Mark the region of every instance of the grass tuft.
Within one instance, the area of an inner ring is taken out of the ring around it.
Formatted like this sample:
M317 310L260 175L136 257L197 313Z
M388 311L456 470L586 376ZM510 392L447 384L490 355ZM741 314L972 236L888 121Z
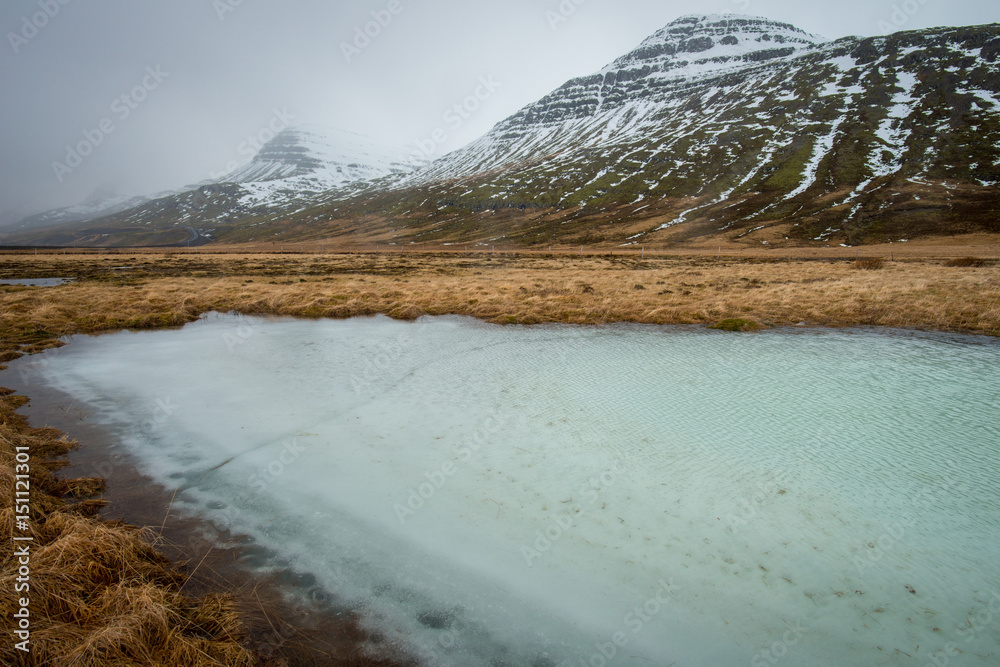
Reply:
M948 267L971 268L981 268L989 265L991 263L987 260L982 258L971 257L965 257L952 259L945 262L944 266Z
M885 266L885 262L884 258L875 257L877 258L863 258L855 261L854 266L856 269L865 270L882 270Z
M754 320L742 318L732 318L722 320L714 324L708 326L707 328L717 330L735 332L748 332L757 331L765 327L761 324Z

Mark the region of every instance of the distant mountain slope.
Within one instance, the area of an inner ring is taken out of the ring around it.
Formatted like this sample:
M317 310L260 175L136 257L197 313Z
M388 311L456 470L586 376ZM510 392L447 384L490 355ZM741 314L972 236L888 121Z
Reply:
M813 50L823 40L786 24L760 19L727 16L681 17L644 41L637 48L595 74L574 79L497 125L489 134L432 165L409 182L444 180L511 167L554 157L564 159L567 151L613 146L634 139L645 145L666 135L662 121L675 119L683 111L691 123L701 117L700 102L692 107L689 93L698 82L714 80L728 72L752 70L757 63L785 59ZM596 157L588 152L586 159Z
M739 15L682 16L597 73L573 79L500 123L482 138L414 172L398 173L406 164L381 154L366 155L354 172L350 161L325 159L326 169L311 166L319 143L301 132L280 135L252 162L225 182L102 219L101 224L143 226L192 225L226 241L330 238L398 242L460 242L661 244L724 237L748 243L860 243L913 238L922 235L1000 230L1000 25L934 29L827 42L787 24ZM332 170L348 184L336 185Z
M405 173L427 163L411 156L406 148L384 146L360 134L314 126L297 126L285 129L264 145L251 161L215 182L207 182L183 191L153 198L135 198L130 205L96 211L89 216L84 206L42 214L20 226L29 231L10 234L9 243L28 238L37 243L127 244L131 238L147 240L153 230L174 230L177 244L192 242L189 228L197 229L196 243L210 242L216 229L229 223L302 209L319 193L327 193L372 179ZM47 227L62 223L85 222L36 234L27 228L41 229L40 221L54 219ZM69 212L73 213L73 219L57 219ZM156 238L161 242L168 237L161 235Z
M222 181L235 183L264 182L293 178L309 178L328 187L336 187L360 180L366 180L390 174L407 172L422 164L413 160L403 148L378 145L373 139L357 133L306 125L287 128L265 144L251 162L226 176Z
M372 139L356 133L308 126L287 128L265 144L252 161L223 178L219 182L240 184L249 192L244 203L273 205L280 201L282 194L300 194L322 192L389 175L406 173L427 162L413 159L404 148L381 146Z
M573 80L497 125L489 134L397 183L399 190L379 199L390 218L408 209L407 220L419 239L458 238L481 231L529 242L563 239L643 242L782 225L781 238L860 241L906 238L921 233L1000 229L997 220L1000 177L1000 29L997 25L909 32L877 38L848 38L826 43L785 24L734 16L691 16L677 20L598 73ZM527 211L495 229L483 223L481 212L512 209ZM416 215L412 207L429 194L434 194Z
M23 230L35 230L89 220L131 209L159 196L164 196L169 193L151 196L128 196L122 195L107 187L97 189L83 201L73 206L50 210L28 216L4 227L3 232L8 233Z

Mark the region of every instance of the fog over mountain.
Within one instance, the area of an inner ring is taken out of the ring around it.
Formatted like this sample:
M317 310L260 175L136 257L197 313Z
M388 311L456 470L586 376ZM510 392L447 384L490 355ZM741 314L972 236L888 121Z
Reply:
M920 236L1000 231L1000 24L905 31L877 37L828 40L787 23L739 14L680 16L595 73L577 76L503 120L476 141L429 163L447 133L440 128L414 146L391 146L361 134L302 124L275 130L248 164L180 191L141 200L100 199L24 219L4 235L8 244L114 246L333 240L339 243L461 243L671 245L686 241L733 241L771 246L804 243L851 245L911 240ZM497 84L484 76L472 97L443 116L457 126Z
M122 199L180 189L222 175L248 163L281 123L313 124L366 134L389 146L429 146L440 155L477 139L498 122L582 72L598 70L647 37L652 29L693 11L751 13L791 24L831 39L851 34L877 35L890 30L989 23L998 19L995 2L847 2L832 6L758 0L720 0L698 4L628 0L614 4L576 0L515 0L503 4L390 0L364 2L188 0L166 3L139 3L111 0L97 4L54 0L12 0L0 6L3 40L0 75L5 93L0 100L0 221L11 222L30 214L78 204L98 193ZM483 76L497 83L485 99L476 99L474 111L445 119L449 112L475 94Z

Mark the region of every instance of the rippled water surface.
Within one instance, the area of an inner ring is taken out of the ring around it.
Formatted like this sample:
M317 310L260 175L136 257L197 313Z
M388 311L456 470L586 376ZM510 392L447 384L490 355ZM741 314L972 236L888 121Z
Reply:
M73 278L25 278L21 279L0 279L0 284L7 285L14 285L40 287L49 287L62 285L73 281Z
M22 379L42 382L73 395L109 426L140 468L179 493L174 505L250 537L273 553L261 567L294 569L324 591L364 613L365 622L430 665L998 665L1000 649L1000 345L990 339L906 332L786 330L750 335L645 326L501 328L465 319L302 321L213 316L181 330L88 337L14 367Z

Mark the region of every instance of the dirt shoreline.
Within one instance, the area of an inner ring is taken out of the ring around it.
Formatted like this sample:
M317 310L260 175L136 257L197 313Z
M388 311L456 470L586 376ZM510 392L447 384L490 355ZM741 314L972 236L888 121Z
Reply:
M814 326L878 326L1000 335L1000 265L992 248L972 262L945 261L952 253L861 263L850 256L836 259L711 256L709 249L682 256L500 254L402 253L267 255L119 252L113 254L0 254L0 279L69 277L75 281L56 287L0 286L0 364L62 345L65 335L180 326L210 311L331 318L384 314L401 319L456 313L502 324L634 322L656 324L709 324L736 319L753 328L804 324ZM193 554L190 545L173 545L170 562L138 528L100 519L102 479L61 479L57 475L75 444L54 428L35 428L16 412L28 399L7 393L0 400L0 486L13 499L16 442L31 449L32 518L36 540L32 588L34 653L25 658L8 643L0 648L0 658L10 664L132 664L159 660L178 665L399 664L367 658L356 650L369 641L352 620L317 631L339 637L336 658L268 655L252 648L268 627L279 636L308 637L275 627L274 619L288 613L277 598L238 604L239 592L257 593L252 581L193 580L175 562L183 559L210 573L218 555ZM17 569L10 540L2 548L0 604L7 615L16 609L13 586ZM14 535L14 508L6 502L0 513ZM73 562L60 558L72 544Z

